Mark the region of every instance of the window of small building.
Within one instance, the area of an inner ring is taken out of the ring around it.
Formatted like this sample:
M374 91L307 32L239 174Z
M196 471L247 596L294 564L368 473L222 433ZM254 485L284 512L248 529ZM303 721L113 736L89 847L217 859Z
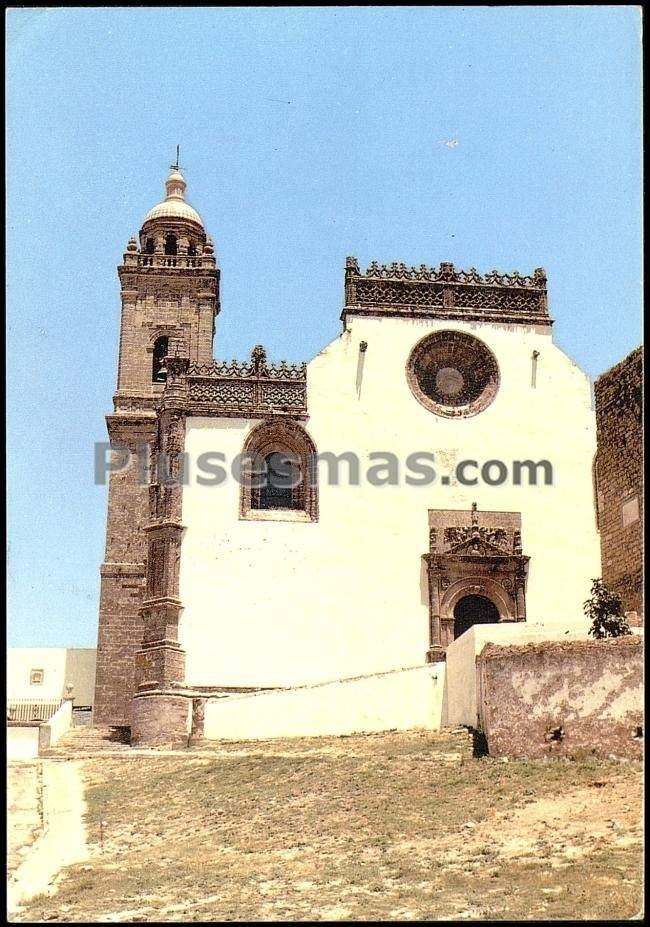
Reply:
M155 243L153 237L147 237L145 242L144 253L147 254L154 254L155 250Z
M44 681L44 669L30 669L30 685L42 685Z
M168 233L165 239L165 255L177 255L177 239L175 235L171 233Z
M639 506L639 501L637 496L635 496L625 501L621 506L621 515L623 527L627 527L632 524L636 523L639 519L640 515Z

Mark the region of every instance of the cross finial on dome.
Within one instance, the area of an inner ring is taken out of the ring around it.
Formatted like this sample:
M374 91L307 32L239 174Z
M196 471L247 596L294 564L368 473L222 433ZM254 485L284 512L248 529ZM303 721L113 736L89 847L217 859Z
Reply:
M173 171L180 171L181 169L179 161L180 146L178 144L176 147L176 160L174 164L170 165L170 169Z
M154 219L182 219L187 221L194 222L203 227L201 216L185 201L185 193L187 185L178 163L180 150L178 145L176 163L170 166L170 172L165 182L165 199L148 212L144 221L146 223Z
M184 200L186 187L187 186L178 164L170 165L170 173L165 183L166 191L166 199L177 199Z

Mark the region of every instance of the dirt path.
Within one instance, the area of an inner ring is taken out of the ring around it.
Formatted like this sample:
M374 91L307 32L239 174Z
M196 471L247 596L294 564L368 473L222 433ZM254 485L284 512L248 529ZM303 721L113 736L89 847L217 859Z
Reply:
M11 877L23 860L42 830L42 822L40 810L41 775L40 764L36 761L18 761L9 763L7 771L7 810L8 876Z
M63 867L82 861L87 856L85 828L83 822L85 807L82 782L78 763L43 760L34 764L41 781L39 827L32 831L32 842L23 842L22 861L10 871L8 887L8 909L10 913L16 913L25 902L37 895L55 890L56 876ZM38 807L38 789L30 788L27 778L18 771L14 776L17 801L30 810L32 820L34 807ZM21 815L14 822L14 812L11 810L11 829L14 833L14 843L20 839Z

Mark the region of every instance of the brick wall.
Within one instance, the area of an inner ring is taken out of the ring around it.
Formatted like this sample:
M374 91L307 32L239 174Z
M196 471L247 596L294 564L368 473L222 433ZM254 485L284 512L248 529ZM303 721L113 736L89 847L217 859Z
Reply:
M153 413L148 417L108 417L111 440L130 447L134 455L129 467L110 473L105 561L101 568L100 604L95 691L93 718L95 724L130 725L130 704L134 689L135 654L142 644L143 623L139 613L145 590L146 538L142 529L148 518L148 486L142 484L136 457L136 447L154 439L156 418Z
M641 409L642 377L642 349L638 348L620 363L601 376L595 383L597 430L597 451L595 473L597 514L601 545L602 575L604 582L622 597L624 612L630 613L631 623L641 623L643 618L642 567L643 475Z

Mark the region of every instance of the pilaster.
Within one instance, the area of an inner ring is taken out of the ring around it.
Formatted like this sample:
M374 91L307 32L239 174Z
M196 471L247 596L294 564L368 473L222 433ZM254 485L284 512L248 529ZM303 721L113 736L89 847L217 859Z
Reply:
M181 523L182 501L182 474L187 396L186 375L188 358L171 355L165 361L168 374L167 385L158 416L158 437L154 452L154 475L149 490L149 522L144 529L147 542L146 590L140 613L143 625L142 644L135 656L136 689L132 709L132 742L153 745L173 743L189 734L191 700L182 692L185 676L185 654L179 642L179 622L182 611L182 603L179 597L179 569L183 527Z

